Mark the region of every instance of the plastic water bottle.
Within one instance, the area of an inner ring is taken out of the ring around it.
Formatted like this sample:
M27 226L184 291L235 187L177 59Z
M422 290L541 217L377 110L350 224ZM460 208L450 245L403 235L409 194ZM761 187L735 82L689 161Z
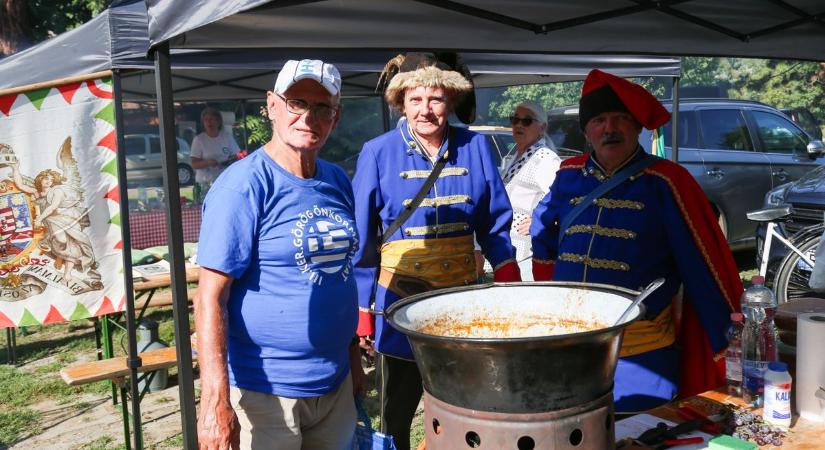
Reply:
M745 290L742 296L741 304L745 320L742 338L743 380L742 388L744 401L756 407L762 406L764 390L764 374L770 362L777 360L777 336L774 324L774 317L777 306L776 299L772 291L764 286L764 277L754 276L752 280L752 286Z
M787 364L780 362L770 362L764 378L765 392L765 396L763 412L763 419L767 422L779 427L785 428L789 428L791 423L791 393L792 379L787 370Z
M731 313L731 325L727 332L728 346L725 355L727 388L730 395L741 396L742 374L742 335L744 324L744 317L742 313Z

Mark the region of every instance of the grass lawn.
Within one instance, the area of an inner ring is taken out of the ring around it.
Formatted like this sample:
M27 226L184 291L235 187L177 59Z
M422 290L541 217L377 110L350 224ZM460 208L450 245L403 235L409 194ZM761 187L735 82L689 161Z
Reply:
M20 368L7 365L0 365L0 449L5 444L10 444L26 437L38 434L42 431L40 424L40 414L28 406L44 400L51 400L61 404L71 404L81 393L107 393L110 387L104 382L92 383L77 388L69 386L61 379L58 373L61 368L75 361L80 353L93 353L95 348L93 331L90 327L78 328L76 324L62 324L46 327L28 327L26 336L18 333L17 344L17 352L19 364L30 364L30 367Z

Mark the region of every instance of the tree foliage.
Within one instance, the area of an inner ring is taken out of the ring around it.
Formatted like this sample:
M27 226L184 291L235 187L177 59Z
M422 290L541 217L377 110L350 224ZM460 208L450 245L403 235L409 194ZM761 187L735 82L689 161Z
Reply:
M544 106L546 110L578 103L581 90L582 82L559 83L524 85L510 87L497 99L493 100L490 105L490 117L498 123L503 124L518 104L524 101L534 101Z
M88 21L109 7L113 0L0 0L0 56L7 55L23 49L30 45L55 36L78 26Z
M812 112L821 123L825 123L825 63L776 60L711 57L684 57L682 61L682 76L679 86L686 87L719 86L721 91L731 98L755 100L780 108L805 108ZM539 101L546 109L576 104L580 95L582 82L569 82L537 85L512 86L491 102L490 118L497 123L503 123L518 103L527 100ZM661 78L634 79L660 97L668 91L669 80Z
M804 108L809 110L819 119L820 123L825 122L825 87L823 75L823 64L814 62L771 60L751 60L732 60L730 69L726 73L730 78L732 88L728 91L729 97L757 100L781 108Z

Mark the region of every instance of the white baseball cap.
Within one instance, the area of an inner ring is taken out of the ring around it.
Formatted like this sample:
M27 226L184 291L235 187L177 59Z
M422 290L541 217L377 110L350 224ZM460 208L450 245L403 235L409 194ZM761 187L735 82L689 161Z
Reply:
M313 60L305 59L300 61L294 60L287 61L277 76L274 88L275 92L282 95L294 84L303 79L311 79L322 85L331 95L338 96L340 91L341 83L340 73L334 65L318 60Z

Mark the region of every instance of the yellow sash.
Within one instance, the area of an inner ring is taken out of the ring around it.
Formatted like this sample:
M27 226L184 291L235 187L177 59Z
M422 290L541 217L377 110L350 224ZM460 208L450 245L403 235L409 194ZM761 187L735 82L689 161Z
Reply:
M381 252L381 267L385 270L395 274L417 278L425 280L434 288L439 288L470 284L476 281L476 270L474 254L474 240L472 235L458 237L429 239L405 239L388 242L382 245Z
M671 305L662 310L653 320L640 320L633 323L625 329L622 346L619 353L621 357L631 356L669 346L675 342L676 334Z

